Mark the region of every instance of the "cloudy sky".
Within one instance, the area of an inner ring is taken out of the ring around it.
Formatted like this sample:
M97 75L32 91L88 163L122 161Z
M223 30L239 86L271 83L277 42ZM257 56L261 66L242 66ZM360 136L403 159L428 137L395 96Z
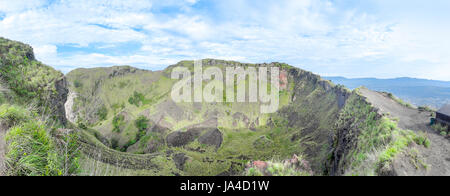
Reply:
M24 42L32 45L39 60L64 72L79 67L90 67L120 65L125 64L152 70L158 70L182 60L189 59L214 58L254 63L269 62L284 62L325 76L369 77L389 78L406 76L450 81L450 1L445 0L418 1L414 0L217 0L38 0L0 0L0 36Z

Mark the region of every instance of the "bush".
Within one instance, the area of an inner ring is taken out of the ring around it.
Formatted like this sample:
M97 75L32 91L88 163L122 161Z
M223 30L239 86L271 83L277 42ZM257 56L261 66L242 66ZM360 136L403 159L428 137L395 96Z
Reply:
M138 107L145 102L146 102L145 97L143 94L135 91L133 95L134 96L131 96L128 100L129 103L136 106L137 107Z
M99 118L100 121L106 120L107 118L108 112L108 108L107 110L106 106L103 105L97 112L98 113L96 113Z
M76 80L73 82L74 87L77 88L81 88L83 85L80 81Z
M419 134L414 137L414 141L416 144L425 146L427 148L431 145L431 141L428 138L427 134L423 132Z
M139 116L135 121L135 125L139 131L143 131L147 129L148 127L149 129L149 119L148 119L144 116Z
M113 127L113 132L119 132L117 133L121 132L120 128L124 123L124 116L119 114L120 115L116 115L113 119L113 123L112 121Z
M434 110L427 106L420 106L417 108L421 111L434 112Z
M5 104L0 106L0 117L1 123L5 124L7 127L11 127L19 124L26 121L30 120L30 115L31 115L29 111L21 107L13 105L12 105Z
M15 92L21 99L26 101L37 100L41 105L45 104L46 98L55 93L55 81L64 75L56 70L37 61L31 60L26 56L21 56L25 54L17 54L17 52L11 50L6 54L4 54L4 58L0 58L2 66L0 66L0 74L7 84L8 88Z
M443 125L439 123L435 123L437 124L432 125L432 128L437 131L437 132L442 134L442 132L446 132L448 131L448 127Z
M77 173L79 168L78 161L79 157L78 144L78 134L68 134L60 136L60 141L58 142L51 137L46 130L46 127L39 122L30 121L19 126L16 126L10 129L6 136L6 140L8 144L8 151L6 154L6 171L7 175L20 176L56 176L69 175Z
M119 140L116 138L112 138L111 141L111 148L117 150L119 149Z

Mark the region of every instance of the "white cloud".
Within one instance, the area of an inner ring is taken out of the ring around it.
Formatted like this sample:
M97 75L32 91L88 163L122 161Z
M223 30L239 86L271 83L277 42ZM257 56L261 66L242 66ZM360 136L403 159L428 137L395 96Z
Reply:
M35 55L38 59L38 60L42 59L46 60L50 59L54 59L57 58L57 47L54 45L40 45L38 46L34 46L34 51Z
M46 4L46 0L32 0L34 1L26 0L3 0L1 1L0 2L0 12L4 12L8 13L13 12L18 12L30 9L32 9L40 7Z
M385 12L381 14L367 9L362 5L343 6L341 1L319 0L273 0L257 1L243 0L211 1L205 9L193 7L199 0L169 1L139 0L114 0L110 1L74 0L56 1L50 4L45 1L17 1L0 1L0 15L5 16L0 21L0 35L9 38L29 43L35 47L37 57L44 62L66 70L76 66L103 66L119 64L126 64L156 69L182 59L217 58L253 62L282 61L296 65L324 75L337 74L345 76L374 76L379 77L406 76L450 78L450 73L427 70L422 67L450 67L450 44L447 36L450 32L447 25L423 22L419 24L399 17L389 18ZM92 44L101 43L99 50L113 49L121 43L138 42L142 46L134 52L125 54L94 52L77 52L60 54L57 46L68 44L90 48ZM364 1L368 4L383 7L384 3Z

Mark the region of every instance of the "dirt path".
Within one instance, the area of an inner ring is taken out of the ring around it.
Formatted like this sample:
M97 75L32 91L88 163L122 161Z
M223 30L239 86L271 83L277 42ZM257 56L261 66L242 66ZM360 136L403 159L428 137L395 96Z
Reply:
M428 133L428 136L431 141L431 144L429 148L420 148L421 153L424 158L426 163L430 166L424 175L441 176L450 176L450 141L435 131L429 125L431 112L420 112L419 110L406 107L393 100L386 95L382 93L372 91L362 87L360 91L374 106L384 113L389 113L392 117L400 119L399 120L398 126L403 129L412 130L416 132L420 132L422 131Z

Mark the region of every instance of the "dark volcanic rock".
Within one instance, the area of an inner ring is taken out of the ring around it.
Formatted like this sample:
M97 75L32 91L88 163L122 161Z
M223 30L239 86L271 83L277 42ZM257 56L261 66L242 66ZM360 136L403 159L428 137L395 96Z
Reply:
M120 76L124 76L124 75L132 73L136 73L138 69L131 67L126 66L124 67L117 67L117 69L113 70L112 73L109 74L109 78L112 78Z
M173 147L177 147L184 146L192 142L201 134L203 130L202 129L192 128L194 129L190 129L185 132L180 131L176 131L171 133L166 137L167 143L169 146Z
M184 166L185 162L190 158L188 157L183 153L179 153L174 155L173 156L173 161L174 161L177 168L177 169L182 170L184 169Z
M209 145L214 146L217 148L219 148L221 145L223 140L223 136L221 132L217 129L215 129L207 132L201 136L200 137L198 140L199 143Z

